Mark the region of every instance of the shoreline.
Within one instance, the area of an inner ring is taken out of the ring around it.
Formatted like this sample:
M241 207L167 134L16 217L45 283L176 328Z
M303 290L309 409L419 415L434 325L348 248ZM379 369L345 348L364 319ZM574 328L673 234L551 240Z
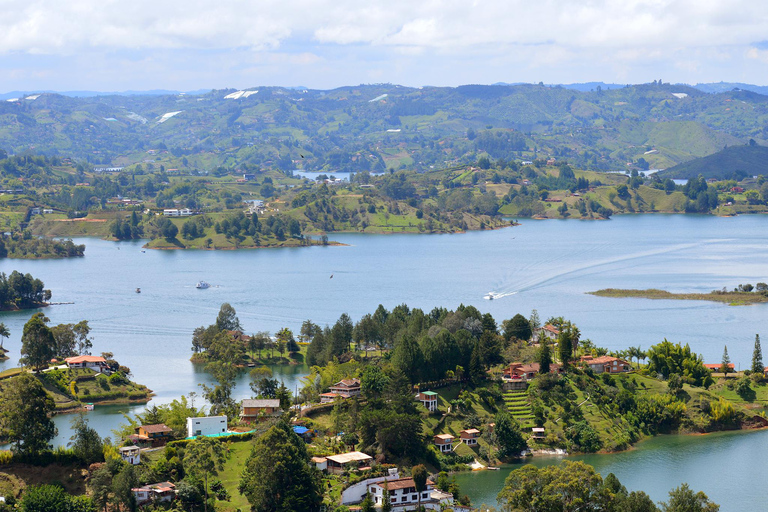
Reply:
M735 292L737 291L725 292L714 291L707 293L675 293L658 289L629 289L607 288L595 291L585 292L587 294L600 297L615 298L640 298L654 300L695 300L713 302L718 302L733 306L750 305L768 303L768 295L758 292Z

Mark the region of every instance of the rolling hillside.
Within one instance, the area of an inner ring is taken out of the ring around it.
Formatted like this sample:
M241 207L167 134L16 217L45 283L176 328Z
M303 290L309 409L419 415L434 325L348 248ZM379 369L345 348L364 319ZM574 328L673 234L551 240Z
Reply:
M671 178L684 179L696 178L699 174L706 178L725 179L735 178L739 180L746 176L768 175L768 147L757 145L739 145L727 147L717 153L680 164L661 172L660 176Z

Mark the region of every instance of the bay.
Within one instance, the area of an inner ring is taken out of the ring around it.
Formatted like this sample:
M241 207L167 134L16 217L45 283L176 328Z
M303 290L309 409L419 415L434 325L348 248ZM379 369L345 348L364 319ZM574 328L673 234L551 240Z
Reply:
M719 362L725 344L736 367L748 367L756 332L765 335L766 305L735 307L715 302L600 298L584 293L602 288L660 288L676 292L704 292L745 283L768 282L768 216L743 216L731 218L685 215L626 215L606 221L522 221L522 225L499 230L450 235L404 235L333 234L332 238L348 246L234 251L142 251L142 242L110 242L93 239L76 240L87 245L86 257L66 260L0 260L0 272L26 271L43 280L57 302L75 302L42 309L53 324L88 320L93 330L94 352L111 351L121 364L131 367L133 378L155 390L154 403L165 403L194 391L200 393L199 383L210 383L210 377L189 361L192 329L212 323L222 302L233 304L247 333L287 327L297 331L304 319L330 325L345 311L355 320L382 304L390 309L401 303L424 309L471 304L501 320L537 308L542 319L561 315L575 322L584 337L612 350L635 345L647 347L664 339L689 344L709 362ZM0 363L0 369L17 366L22 328L33 311L0 313L12 334L5 344L12 360ZM88 417L103 436L122 421L122 413L140 411L144 406L98 406ZM674 482L648 489L649 480L632 480L637 472L628 469L628 481L615 471L626 486L661 493L651 495L661 500ZM739 452L758 453L764 443L763 433L736 436ZM273 368L289 388L295 389L307 369L302 366ZM54 444L67 444L70 415L56 417L60 432ZM748 484L733 473L727 484L749 497ZM246 374L242 374L235 393L237 399L250 396ZM616 461L649 451L644 447L624 454L601 456ZM194 288L199 279L213 284L207 291ZM679 471L684 475L694 472L698 466L694 462ZM494 301L483 300L490 290L502 296ZM714 485L725 484L722 471ZM668 450L673 458L677 452L675 447Z

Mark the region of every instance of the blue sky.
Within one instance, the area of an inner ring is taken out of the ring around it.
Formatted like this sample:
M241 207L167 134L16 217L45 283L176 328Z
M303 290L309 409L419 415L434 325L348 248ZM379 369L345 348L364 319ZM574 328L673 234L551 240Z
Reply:
M388 82L411 86L506 82L570 83L591 81L638 83L656 80L690 83L728 81L768 85L768 3L751 0L475 0L421 0L224 0L0 0L0 92L14 90L93 90L110 91L164 89L188 90L275 85L327 88L364 83Z

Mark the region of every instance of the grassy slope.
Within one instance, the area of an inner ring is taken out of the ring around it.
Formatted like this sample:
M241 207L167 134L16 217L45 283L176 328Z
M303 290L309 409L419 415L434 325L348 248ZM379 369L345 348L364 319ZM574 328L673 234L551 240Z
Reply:
M674 166L661 172L659 176L674 178L686 179L695 178L700 174L707 178L730 179L737 170L743 171L749 176L764 174L768 174L768 147L762 146L737 145L727 147L713 154Z
M703 293L672 293L667 291L655 289L638 290L632 289L603 289L593 292L589 292L590 294L603 297L626 298L640 298L670 300L701 300L727 303L733 305L745 305L768 302L768 296L759 293L751 292Z

